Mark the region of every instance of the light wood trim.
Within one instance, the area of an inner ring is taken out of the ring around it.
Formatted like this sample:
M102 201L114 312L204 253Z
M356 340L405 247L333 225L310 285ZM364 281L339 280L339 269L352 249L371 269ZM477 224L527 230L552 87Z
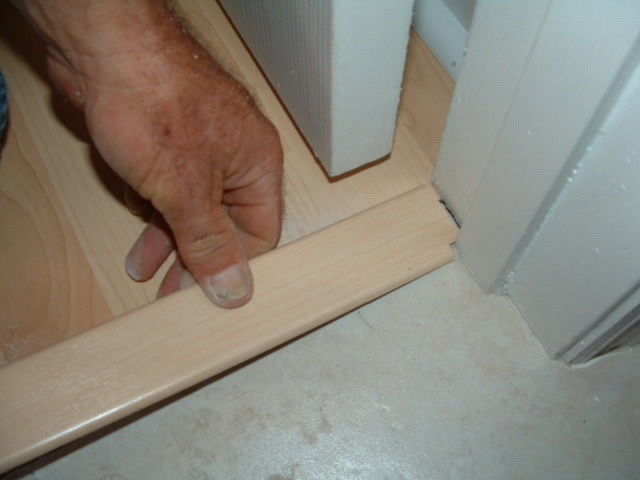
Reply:
M0 2L0 22L5 35L0 36L0 64L12 87L12 128L1 166L3 192L40 185L28 195L11 194L24 209L33 204L34 224L44 213L36 204L50 201L67 240L48 257L56 256L49 273L59 273L60 258L69 258L69 287L80 300L92 302L74 307L79 314L59 319L74 326L63 331L66 336L91 327L98 320L97 309L121 317L0 369L0 472L26 461L95 430L301 334L449 261L456 230L431 187L414 188L431 183L433 165L453 88L449 78L434 67L435 59L414 34L410 45L394 149L389 159L338 181L327 180L289 118L216 3L209 0L182 1L185 16L228 68L248 85L280 132L285 152L285 224L279 249L251 262L256 279L256 296L248 306L230 313L211 306L196 287L147 306L158 285L136 283L126 277L121 262L143 224L113 198L121 189L105 182L103 164L92 156L81 126L81 118L64 103L51 108L51 92L41 71L40 44L8 4ZM37 222L38 228L58 228L53 217ZM16 269L6 269L7 284L15 286ZM31 170L27 182L10 173ZM32 296L42 294L31 288L20 288ZM34 268L26 274L35 279L41 273ZM98 301L82 292L93 290ZM14 231L9 237L20 239L22 234ZM347 217L343 223L323 228ZM21 302L12 296L7 303Z
M277 346L343 314L450 261L457 228L440 205L438 196L431 186L423 186L253 260L251 265L255 278L255 297L247 306L234 310L223 310L210 305L197 286L182 291L0 369L0 471L6 470L102 427Z
M33 197L39 197L38 203L51 202L55 209L55 217L47 218L43 225L35 222L41 217L31 216L43 239L49 238L52 222L60 222L68 242L53 244L47 240L45 247L49 256L76 258L75 250L86 258L81 260L90 270L76 268L77 262L69 262L71 279L94 277L83 285L95 285L96 295L104 297L107 312L118 316L145 305L154 298L165 268L149 282L139 283L129 279L124 268L124 257L145 224L130 213L120 200L125 187L91 148L82 117L70 104L64 103L47 82L41 41L8 1L0 3L0 65L10 84L11 112L10 133L0 166L1 188L6 185L31 191L30 195L11 195L12 201L22 208ZM184 0L180 3L185 17L217 58L247 86L279 131L285 153L285 215L281 241L283 245L415 188L431 182L433 165L444 126L453 88L451 80L419 38L413 33L409 48L396 136L391 158L335 182L327 179L284 109L217 3L210 0ZM79 316L70 324L65 315L45 319L32 302L22 301L22 311L34 318L31 337L12 335L6 345L23 345L14 352L21 357L42 345L93 327L98 321L112 315ZM16 285L15 276L20 275L20 283L30 287L22 289L42 298L50 294L36 280L59 274L50 262L31 262L28 268L6 269L9 284ZM27 163L36 173L44 195L36 195L31 185L6 170L14 162ZM58 280L59 297L66 295L81 302L90 295L77 295L82 289L66 294L70 284ZM15 229L5 233L11 240L24 238L30 234ZM96 300L92 305L78 303L73 307L80 312L99 307ZM23 322L26 315L8 317L8 323ZM9 311L4 305L18 297L3 302L0 295L0 313ZM53 329L58 333L54 339L47 336ZM15 259L18 253L3 250ZM12 361L16 355L10 354L5 358Z

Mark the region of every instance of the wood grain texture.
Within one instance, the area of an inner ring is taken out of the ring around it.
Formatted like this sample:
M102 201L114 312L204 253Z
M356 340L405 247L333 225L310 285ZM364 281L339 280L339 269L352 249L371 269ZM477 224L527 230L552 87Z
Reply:
M0 67L8 78L12 95L10 141L20 147L8 146L2 154L5 162L26 162L38 165L60 207L53 213L64 226L65 235L74 237L109 308L116 317L154 300L162 271L149 282L142 284L131 281L124 269L124 256L143 227L143 221L129 213L122 203L123 184L102 161L90 144L80 115L53 92L47 82L41 42L27 24L7 2L1 2L0 10ZM294 124L215 1L183 2L182 14L217 58L249 87L263 109L279 129L285 152L285 218L280 246L290 242L431 181L433 168L453 89L453 83L432 54L413 32L411 38L393 152L389 159L334 182L326 178ZM56 330L55 340L89 328L101 321L82 314L73 329L50 327L34 330L22 325L12 329L13 333L31 331L11 341L26 346L10 353L5 348L5 359L14 359L51 343L50 333ZM48 295L45 286L28 283L51 274L46 265L33 261L28 269L12 269L12 275L20 276L21 285L31 285L39 298ZM20 316L11 314L10 325L41 316L41 308L37 302L21 302ZM88 312L92 307L90 295L73 295L74 310ZM84 278L83 269L72 264L68 277L57 279L62 284L69 278ZM2 232L19 239L30 237L28 231L21 233L17 224ZM6 184L18 185L22 182L4 169L2 174ZM20 258L19 250L4 250L6 258ZM58 243L56 255L66 255L67 243ZM70 320L61 312L57 321L63 325ZM12 241L14 247L25 246L23 242ZM41 215L42 220L55 221Z
M432 166L435 165L444 131L455 87L455 83L445 69L416 32L412 30L411 32L400 107L398 114L398 130L409 133ZM392 155L392 161L396 158Z
M0 66L9 80L11 95L10 130L0 163L0 263L1 338L22 347L3 352L8 359L25 356L0 369L0 472L100 427L294 337L449 261L457 230L429 184L453 86L450 80L417 37L412 36L393 152L388 159L352 175L330 181L315 160L295 126L217 4L208 0L182 2L183 14L222 63L246 84L279 130L285 152L285 222L279 249L251 261L257 285L253 302L239 310L221 311L207 302L196 287L151 304L161 277L142 285L127 278L123 264L125 254L145 224L122 205L123 184L101 160L90 143L80 115L48 87L40 41L7 2L0 2ZM26 355L53 343L49 348Z
M236 310L224 310L212 306L197 287L184 290L57 345L0 369L0 472L81 436L184 389L300 335L450 261L457 228L439 203L439 198L431 187L422 187L255 259L251 263L256 282L255 298L247 305Z
M0 349L4 360L11 361L53 344L113 318L111 311L76 238L42 164L34 152L35 147L29 136L23 134L19 140L12 130L9 135L0 164L0 269ZM18 111L12 113L11 123L19 130L24 128L24 120Z
M184 16L222 62L235 76L248 85L266 114L278 126L285 153L285 220L281 241L282 245L432 181L435 157L444 127L453 89L451 80L441 67L435 68L437 61L424 45L413 46L421 41L416 35L412 35L399 114L409 107L411 113L399 122L392 152L388 159L358 172L335 180L328 179L319 166L291 119L219 7L209 0L199 0L180 3ZM420 72L430 71L424 78ZM435 125L425 129L424 124ZM406 97L410 102L403 102ZM427 137L425 131L430 131Z
M81 114L53 92L47 82L41 41L8 2L0 3L0 67L7 78L11 97L10 113L10 129L22 143L22 137L31 139L33 147L24 161L41 163L85 256L114 315L118 315L154 300L159 281L155 280L145 284L137 283L128 278L124 268L124 256L143 227L142 221L129 213L122 201L124 184L99 157L91 145ZM25 121L14 125L13 117L19 114ZM3 161L11 152L3 152ZM24 272L28 275L37 275L37 272Z

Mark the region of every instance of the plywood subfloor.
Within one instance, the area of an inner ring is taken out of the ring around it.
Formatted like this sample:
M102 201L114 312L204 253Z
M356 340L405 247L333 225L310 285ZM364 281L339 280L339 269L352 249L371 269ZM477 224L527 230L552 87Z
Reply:
M0 371L0 472L115 420L294 337L449 261L457 230L429 184L454 85L423 43L412 34L394 149L389 159L335 181L327 178L216 2L202 1L184 2L184 15L223 64L249 87L280 132L285 154L285 223L279 248L251 262L256 278L256 294L250 305L231 313L212 307L196 287L153 303L161 276L142 285L127 278L123 258L145 224L129 212L123 202L124 185L101 160L91 145L80 115L51 90L46 80L43 53L39 40L7 2L0 3L0 65L10 85L10 125L0 161L0 349L5 366ZM189 350L188 361L168 368L179 349ZM223 340L229 344L218 351L200 339L214 343ZM288 293L300 285L305 288L293 296ZM271 312L265 322L259 321L263 312ZM95 396L106 387L110 395ZM265 329L246 327L256 323Z

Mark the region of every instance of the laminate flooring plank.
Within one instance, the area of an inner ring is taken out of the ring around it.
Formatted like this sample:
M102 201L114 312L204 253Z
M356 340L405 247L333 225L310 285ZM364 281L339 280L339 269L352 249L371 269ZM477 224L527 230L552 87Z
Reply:
M148 283L136 283L128 277L124 268L124 256L144 225L142 220L130 214L122 202L124 185L100 158L92 147L79 112L53 92L46 79L44 53L40 40L8 2L0 2L0 66L9 80L11 95L11 121L8 139L21 145L32 145L27 149L6 148L3 155L7 162L31 162L41 164L40 177L53 188L48 193L61 209L55 213L67 219L62 223L65 237L74 238L92 272L94 290L106 300L109 309L116 317L154 300L163 271ZM391 157L338 180L328 179L314 158L295 126L217 3L206 0L180 2L183 15L205 44L230 71L248 86L267 115L274 121L281 135L285 152L285 214L281 246L417 187L431 182L433 167L454 84L414 32L411 37L395 142ZM103 321L104 315L97 312L95 320L83 316L83 326L59 327L72 322L58 305L50 307L49 313L60 312L52 324L33 330L31 318L42 317L41 302L20 302L20 315L8 308L2 325L5 359L15 359ZM66 299L49 293L47 284L35 282L38 278L49 278L52 270L45 263L32 261L29 269L9 268L0 273L4 285L28 285L33 298L47 298L65 305ZM21 241L20 229L9 225L21 219L13 217L2 226L4 236L15 246L26 247L27 241ZM68 275L58 275L57 283L67 282L66 291L76 290L72 279L85 279L87 272L71 263ZM73 295L73 311L89 312L96 304L91 295ZM64 255L64 244L48 241L47 246L50 256L56 244L60 248L55 255ZM4 169L6 185L14 182ZM17 299L8 288L4 293ZM40 250L33 246L34 259ZM48 209L45 201L42 212Z
M252 260L256 284L255 296L250 303L238 309L226 310L212 306L196 285L0 369L0 471L11 468L213 376L307 332L450 261L453 255L450 245L457 237L457 228L439 202L439 197L431 186L423 186Z
M414 30L411 30L400 106L398 114L398 128L402 131L406 130L418 143L428 161L435 166L455 87L455 83L434 55Z
M141 285L129 279L123 268L124 255L144 225L122 205L122 184L96 155L83 128L81 116L52 92L46 81L39 41L6 1L0 5L0 66L9 79L12 97L10 138L0 163L2 197L4 204L2 242L15 250L4 258L1 286L8 313L2 322L10 326L27 318L43 319L43 298L62 326L40 325L40 340L55 345L0 368L0 469L7 469L99 428L297 336L449 261L457 230L429 183L452 89L445 76L434 67L432 56L412 33L401 108L393 151L388 159L336 180L326 177L257 66L215 1L181 2L184 15L223 64L247 85L280 132L285 152L285 223L279 248L251 261L256 283L255 298L243 308L227 312L211 305L196 286L152 304L158 280ZM54 343L114 316L119 317L58 343ZM29 319L21 327L26 339L32 332ZM27 273L21 271L21 257L29 256ZM17 301L30 295L39 301Z
M403 98L410 97L410 102L403 102L395 145L390 158L337 181L326 177L262 74L216 2L202 1L181 2L183 14L218 59L249 87L266 113L275 122L285 148L285 219L280 245L285 244L379 203L431 181L433 158L424 150L438 151L431 146L440 141L438 133L425 135L420 131L421 125L435 125L436 131L443 126L446 112L431 108L433 102L447 104L447 88L431 80L425 83L432 89L424 93L424 74L433 60L414 34L409 52ZM8 78L13 97L12 110L19 110L25 119L25 125L34 142L86 257L114 314L119 315L145 304L154 299L162 272L150 282L139 284L128 278L123 266L124 256L143 227L143 222L129 213L121 202L124 186L99 157L91 146L80 115L52 91L46 79L42 46L35 34L7 2L0 4L1 41L0 46L0 65ZM415 145L408 151L397 138L411 138Z
M446 120L447 109L452 93L452 81L434 68L437 63L419 38L413 33L407 61L407 72L403 86L403 97L411 104L410 108L401 102L400 111L407 110L407 115L400 114L393 151L388 158L335 180L327 178L266 79L217 3L206 0L178 2L183 16L232 74L248 85L263 110L278 128L285 153L285 220L280 244L282 245L432 181L434 159L429 154L436 154ZM432 125L427 136L422 126L424 123ZM408 148L404 143L409 137L412 144ZM424 79L425 72L430 72Z
M112 319L113 314L89 265L37 153L29 135L17 136L12 129L9 133L0 162L0 273L0 348L2 361L8 362L32 353ZM24 131L24 120L18 110L12 112L11 122L15 129Z
M124 256L143 227L141 219L132 215L123 203L124 184L100 158L90 143L81 113L53 92L46 78L46 70L42 42L9 2L0 2L0 67L7 78L11 99L9 110L10 119L9 132L19 137L30 138L35 148L30 151L26 162L37 161L43 165L72 229L114 315L118 315L154 300L159 281L155 280L144 284L130 280L124 268ZM19 124L11 120L18 114L25 120ZM4 152L3 157L12 153ZM38 275L37 271L28 275Z

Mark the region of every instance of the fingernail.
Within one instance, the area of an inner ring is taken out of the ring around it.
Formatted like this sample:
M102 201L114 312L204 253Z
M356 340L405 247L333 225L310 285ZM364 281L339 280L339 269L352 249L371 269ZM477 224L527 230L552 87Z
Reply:
M125 262L125 268L129 276L133 279L137 281L142 281L141 269L143 245L142 239L138 238L130 250L126 257Z
M203 282L203 290L210 300L216 304L224 308L231 308L240 306L248 301L252 293L253 282L251 274L246 266L235 265L222 272L205 279Z

